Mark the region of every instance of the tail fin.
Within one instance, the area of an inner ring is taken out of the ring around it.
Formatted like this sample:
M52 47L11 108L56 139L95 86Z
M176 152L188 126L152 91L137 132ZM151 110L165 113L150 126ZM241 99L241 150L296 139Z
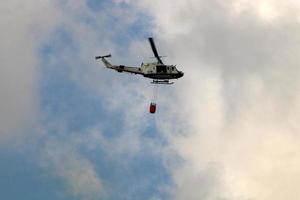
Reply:
M104 58L111 57L111 54L103 56L96 56L95 58L96 60Z

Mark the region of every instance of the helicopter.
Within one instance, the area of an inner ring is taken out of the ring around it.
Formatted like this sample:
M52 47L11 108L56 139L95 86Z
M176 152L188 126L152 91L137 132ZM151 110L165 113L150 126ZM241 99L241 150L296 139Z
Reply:
M108 68L115 70L120 73L124 72L141 75L147 78L153 79L151 83L156 84L172 84L174 83L169 81L173 79L178 79L182 77L183 77L184 73L181 71L177 70L176 65L167 65L163 63L161 59L163 57L158 54L154 41L152 37L148 38L148 39L155 58L157 59L157 62L141 64L141 67L133 67L121 65L113 65L105 58L111 57L111 54L102 56L96 56L95 58L96 60L101 59L105 66Z

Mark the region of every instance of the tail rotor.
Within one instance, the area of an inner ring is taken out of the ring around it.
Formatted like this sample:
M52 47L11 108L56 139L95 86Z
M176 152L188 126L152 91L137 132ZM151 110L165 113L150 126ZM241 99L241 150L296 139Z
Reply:
M96 56L95 59L98 60L99 59L111 57L111 54L107 54L109 55L101 56Z

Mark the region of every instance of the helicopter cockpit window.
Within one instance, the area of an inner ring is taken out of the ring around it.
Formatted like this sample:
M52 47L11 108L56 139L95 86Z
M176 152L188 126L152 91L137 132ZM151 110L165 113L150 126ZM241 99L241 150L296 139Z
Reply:
M164 65L160 65L156 66L157 73L167 73L167 67Z

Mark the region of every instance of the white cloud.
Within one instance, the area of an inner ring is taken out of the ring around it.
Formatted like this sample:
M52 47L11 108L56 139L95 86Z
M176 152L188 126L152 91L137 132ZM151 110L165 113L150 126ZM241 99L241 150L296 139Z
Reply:
M183 1L137 1L141 7L155 17L156 32L161 44L170 54L168 61L175 63L185 72L185 77L177 82L175 86L177 90L170 106L170 99L166 98L165 106L169 106L158 120L158 125L170 140L170 149L184 160L184 164L177 166L170 166L176 186L173 192L175 199L270 199L275 200L288 199L299 200L299 192L295 186L300 181L300 177L298 172L300 156L298 147L300 143L299 132L300 126L296 123L300 120L299 105L299 49L299 4L295 1L282 2L278 1Z
M36 122L41 122L36 118L41 117L39 109L40 102L38 94L40 77L39 73L44 61L40 59L40 54L39 49L42 45L51 35L57 27L57 26L68 22L68 13L63 13L56 1L40 0L35 0L23 2L16 0L10 1L1 1L0 6L1 15L0 20L0 24L2 28L0 40L1 45L0 50L1 67L0 68L0 93L1 97L0 110L0 143L14 144L18 141L22 142L28 132L34 132L43 130L46 127L42 127L37 131L31 127L41 127ZM51 172L51 174L60 178L64 181L71 194L87 199L94 199L102 195L102 185L91 163L79 153L76 150L71 144L52 140L46 141L45 149L40 149L43 167ZM34 135L35 138L30 141L39 141L38 135ZM78 3L72 3L72 7L78 5Z
M42 149L42 160L41 165L46 169L53 175L62 179L65 183L70 193L75 196L87 200L98 199L104 195L103 190L102 184L94 168L92 163L90 162L76 150L76 144L69 143L64 143L57 140L48 140L46 144L44 149Z
M54 24L59 20L59 14L55 20L51 17L54 6L48 1L29 1L22 3L16 0L10 1L1 1L0 6L0 25L2 29L0 40L1 45L0 50L1 67L0 70L0 93L1 97L0 110L0 142L14 141L23 136L29 126L34 122L37 111L38 99L37 95L38 83L38 67L39 61L37 55L37 47L41 39L52 29Z

